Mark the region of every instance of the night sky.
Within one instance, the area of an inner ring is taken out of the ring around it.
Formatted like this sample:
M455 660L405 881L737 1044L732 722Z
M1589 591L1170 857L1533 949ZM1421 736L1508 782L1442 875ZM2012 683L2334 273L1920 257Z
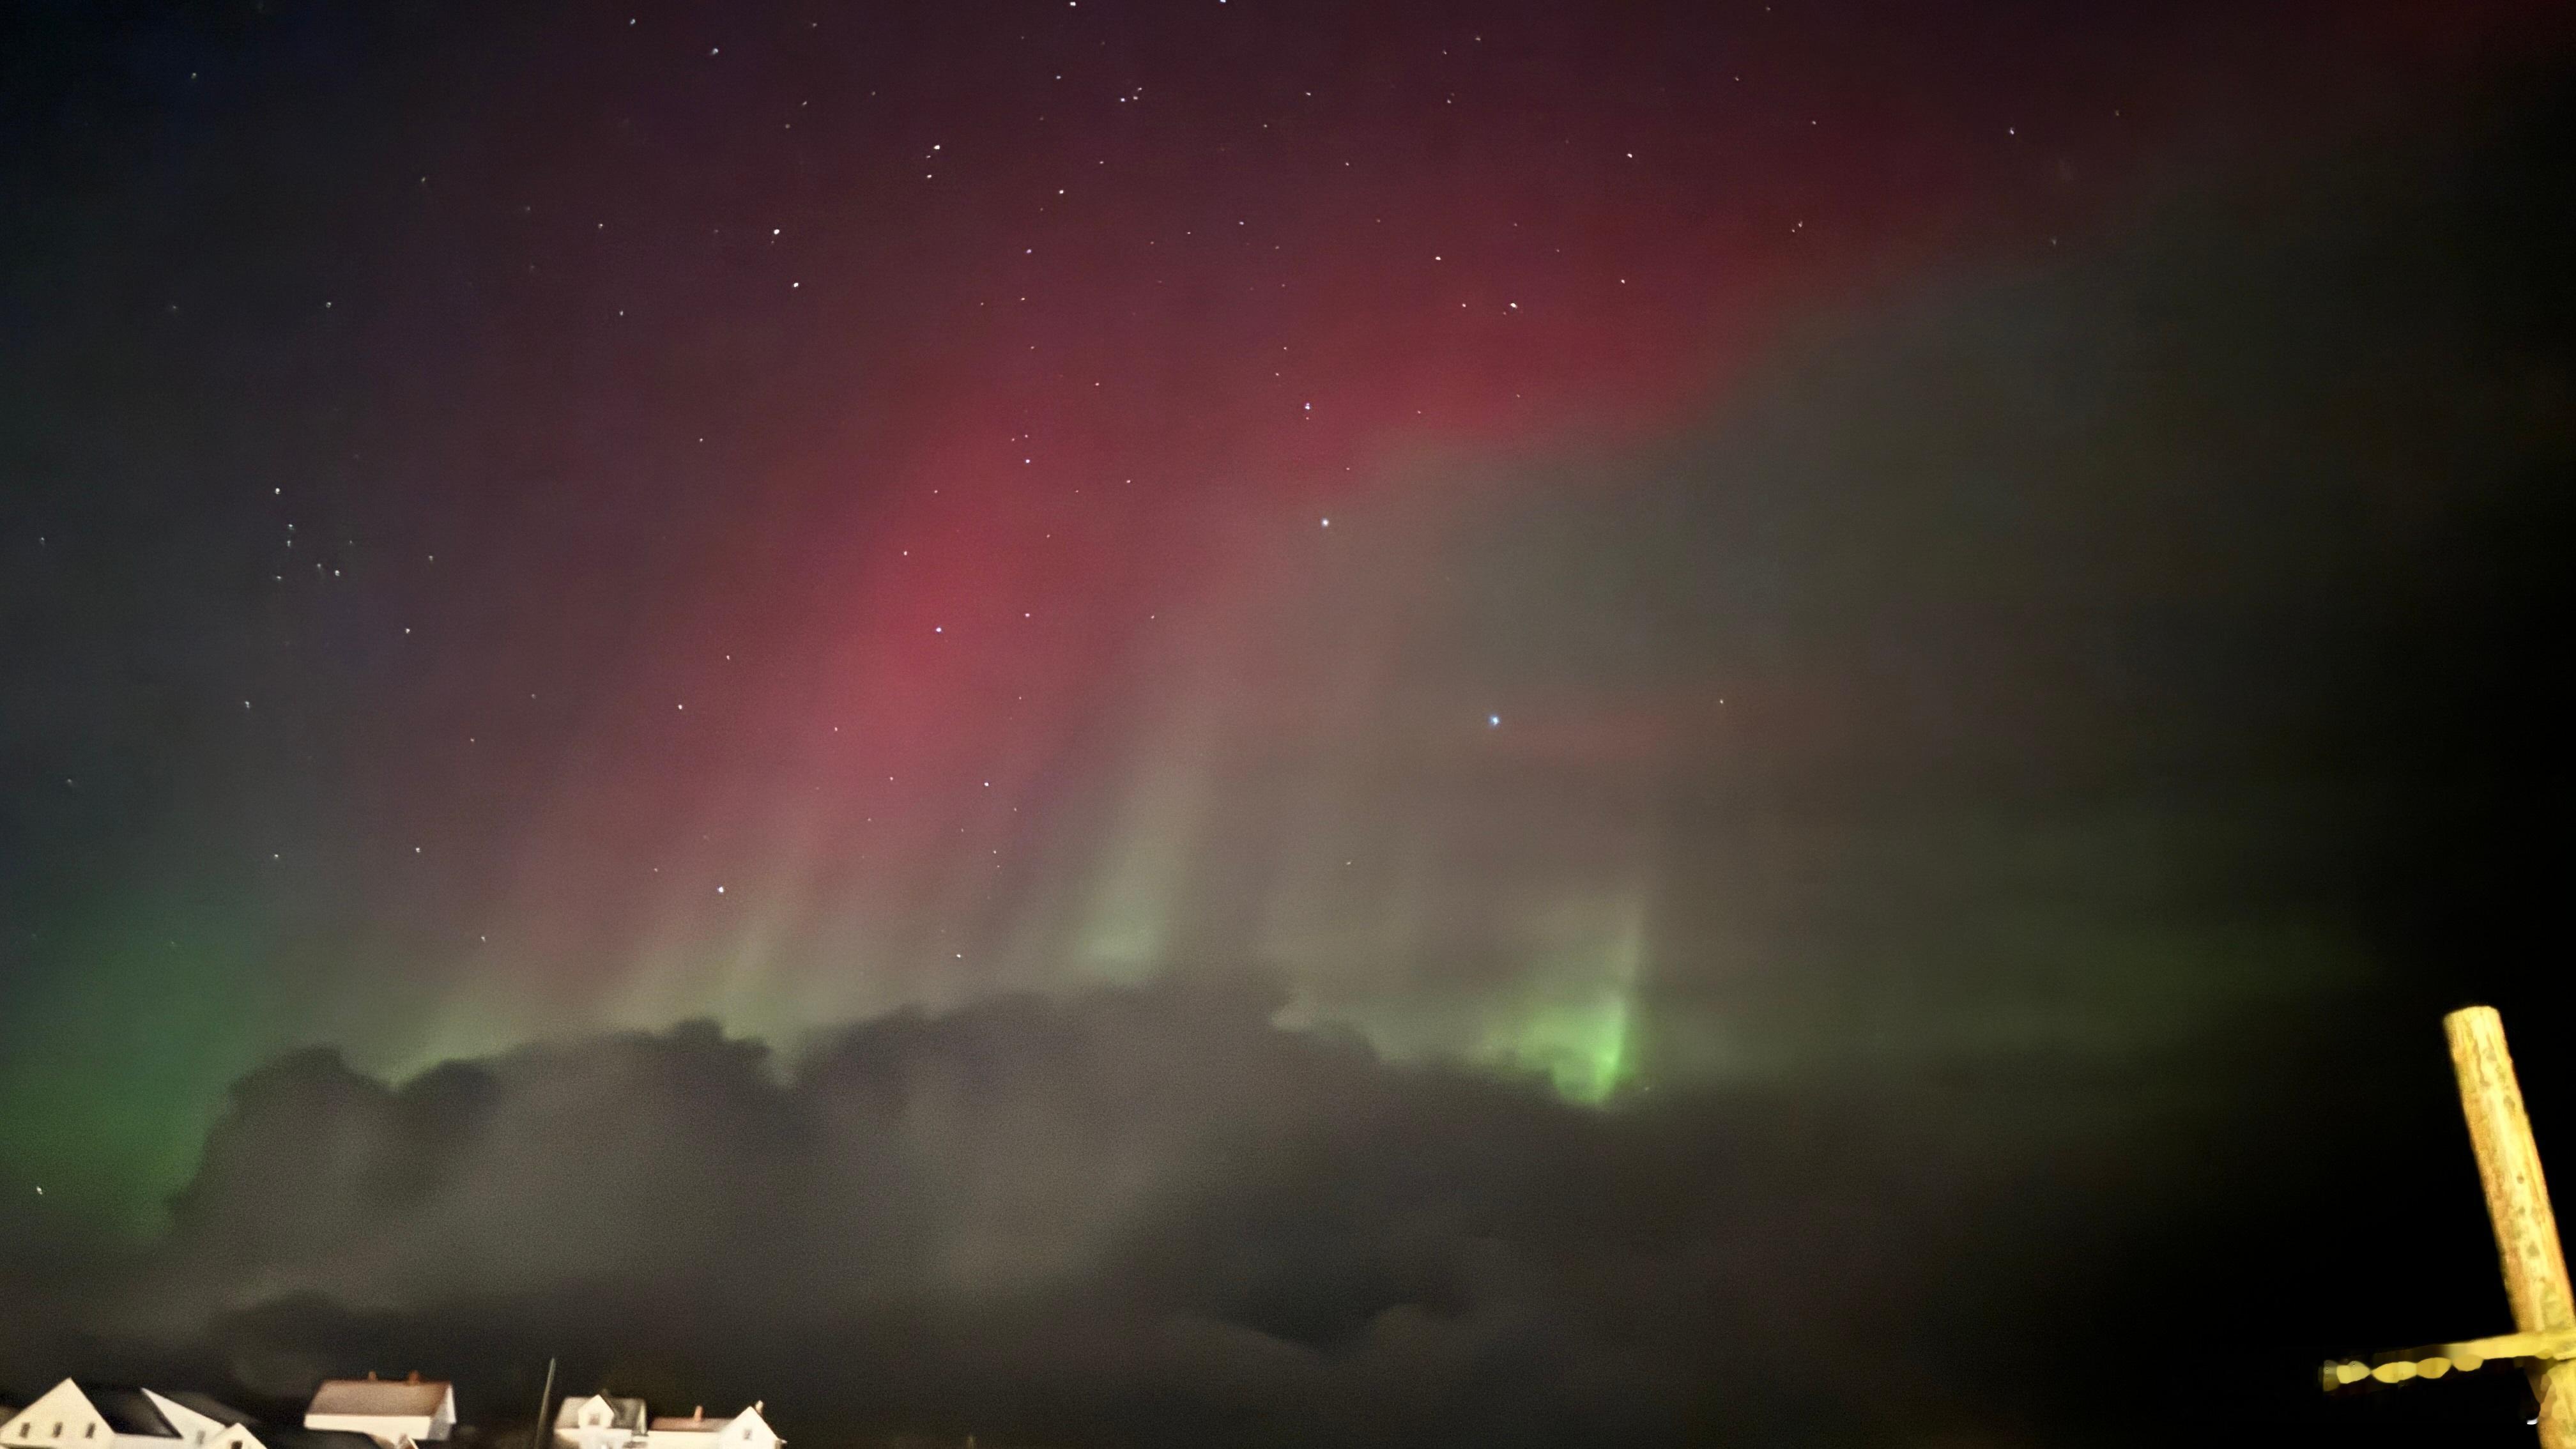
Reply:
M2552 5L1162 3L27 3L0 15L0 1402L78 1371L284 1404L328 1372L452 1373L471 1422L523 1426L545 1365L679 1409L760 1399L802 1449L978 1435L981 1445L2065 1445L2527 1443L2511 1374L2322 1402L2315 1359L2508 1328L2437 1018L2472 999L2506 1011L2546 1155L2576 1181L2568 674L2576 659L2576 28Z

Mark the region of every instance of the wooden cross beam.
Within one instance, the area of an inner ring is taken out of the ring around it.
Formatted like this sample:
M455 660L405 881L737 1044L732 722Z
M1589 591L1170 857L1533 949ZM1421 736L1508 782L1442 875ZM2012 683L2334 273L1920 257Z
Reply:
M2329 1362L2321 1373L2327 1391L2370 1382L2386 1384L2477 1369L2487 1362L2516 1361L2524 1365L2539 1403L2537 1427L2542 1449L2576 1449L2576 1303L2534 1141L2498 1014L2490 1007L2469 1007L2444 1018L2451 1054L2517 1330L2509 1335L2375 1355L2371 1361Z

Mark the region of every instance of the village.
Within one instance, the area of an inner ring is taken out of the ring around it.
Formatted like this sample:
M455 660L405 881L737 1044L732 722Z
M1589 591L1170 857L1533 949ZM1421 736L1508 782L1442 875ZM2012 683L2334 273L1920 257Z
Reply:
M203 1394L65 1378L20 1410L0 1405L0 1445L8 1449L423 1449L447 1441L459 1431L453 1383L410 1374L396 1380L369 1373L363 1378L326 1380L315 1390L298 1424L273 1424ZM709 1415L701 1404L685 1415L651 1416L643 1399L595 1394L566 1396L554 1412L551 1449L776 1449L784 1442L766 1420L761 1401L729 1414Z

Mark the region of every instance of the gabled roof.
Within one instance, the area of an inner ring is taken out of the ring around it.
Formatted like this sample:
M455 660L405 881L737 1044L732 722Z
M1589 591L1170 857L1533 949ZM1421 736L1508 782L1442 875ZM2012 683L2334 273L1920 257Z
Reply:
M363 1432L352 1430L316 1430L295 1426L256 1426L245 1424L228 1428L216 1442L217 1449L382 1449L378 1440Z
M177 1432L141 1388L74 1380L75 1388L101 1416L114 1434L178 1438Z
M317 1430L298 1427L256 1429L253 1440L264 1449L382 1449L377 1441L364 1433L352 1430Z
M701 1432L713 1434L742 1419L749 1418L766 1425L760 1402L730 1414L706 1416L702 1408L689 1417L668 1416L652 1419L650 1429L659 1432Z
M178 1438L177 1432L144 1392L137 1387L101 1384L84 1380L72 1380L74 1387L106 1421L112 1433L122 1435Z
M205 1394L193 1391L165 1392L156 1391L161 1398L169 1400L224 1425L245 1424L256 1426L259 1422L255 1417Z
M567 1396L558 1410L556 1428L566 1430L578 1429L580 1410L595 1398L610 1408L610 1419L605 1427L631 1429L645 1427L646 1403L643 1399L597 1394L579 1397Z
M326 1380L316 1391L307 1411L308 1415L397 1418L434 1416L447 1400L451 1386L447 1381L400 1382L371 1379L351 1380Z

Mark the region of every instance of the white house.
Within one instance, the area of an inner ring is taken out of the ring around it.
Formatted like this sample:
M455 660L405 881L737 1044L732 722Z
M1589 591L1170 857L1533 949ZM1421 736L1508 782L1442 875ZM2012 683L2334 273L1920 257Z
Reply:
M768 1424L762 1414L763 1402L759 1402L729 1417L709 1418L700 1405L689 1417L657 1417L651 1420L644 1449L775 1449L784 1442Z
M140 1391L160 1413L182 1443L190 1447L205 1446L227 1430L250 1422L250 1416L206 1395L190 1392L166 1394L146 1388Z
M645 1401L640 1398L623 1398L594 1394L585 1398L567 1397L559 1408L553 1432L558 1449L646 1449L648 1432Z
M0 1447L39 1446L43 1449L179 1449L186 1443L145 1390L66 1379L0 1423Z
M326 1380L317 1390L303 1419L305 1429L352 1431L367 1435L386 1449L405 1449L406 1445L446 1439L457 1419L452 1384L445 1381L423 1381L416 1372L401 1382L379 1380L372 1371L364 1380Z

